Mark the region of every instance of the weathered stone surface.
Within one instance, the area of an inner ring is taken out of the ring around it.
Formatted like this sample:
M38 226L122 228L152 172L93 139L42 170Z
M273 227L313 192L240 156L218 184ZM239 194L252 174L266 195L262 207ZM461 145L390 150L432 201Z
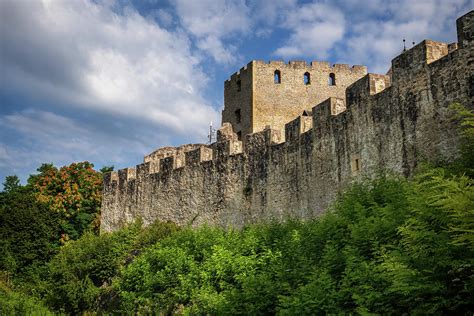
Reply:
M420 160L438 157L453 159L457 154L458 141L447 107L454 101L473 109L473 46L472 41L473 11L457 20L459 47L431 41L424 41L393 59L389 75L365 74L365 68L352 69L340 64L332 68L326 63L291 62L287 65L279 62L263 63L254 61L225 83L227 97L223 116L232 115L238 105L241 110L241 122L235 126L224 124L218 135L218 141L210 146L200 145L161 149L146 157L144 164L105 175L101 231L112 231L140 216L146 224L159 220L194 226L205 224L238 227L251 223L273 219L282 220L290 217L311 218L323 212L341 189L358 177L372 177L382 169L410 176ZM309 87L297 88L296 84L302 84L304 71L311 71L311 85L315 84L331 71L348 74L347 88L333 95L326 87L305 92ZM269 85L273 85L273 70L281 68L281 86L265 89ZM303 95L301 103L297 98L290 100L290 86ZM315 101L307 96L312 94L325 97ZM237 82L240 78L240 91L237 91ZM349 77L353 71L358 78ZM234 131L243 133L240 137ZM271 102L272 97L279 99Z
M309 110L316 105L331 97L344 98L346 88L353 83L367 74L367 68L363 66L356 66L350 67L344 64L336 64L332 66L325 62L313 62L309 64L303 61L291 61L287 64L279 61L271 61L267 63L260 61L252 61L247 66L231 76L225 83L224 92L224 99L225 107L222 114L222 121L231 123L236 133L244 135L261 131L268 126L282 130L286 123L302 114L304 110ZM274 78L275 71L280 72L280 83L275 83ZM329 85L330 74L334 75L335 85ZM305 74L309 76L305 85Z

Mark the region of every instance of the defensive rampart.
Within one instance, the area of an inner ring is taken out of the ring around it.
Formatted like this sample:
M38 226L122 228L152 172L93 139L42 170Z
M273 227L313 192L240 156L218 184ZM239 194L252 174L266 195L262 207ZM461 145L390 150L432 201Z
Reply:
M315 106L310 114L301 116L286 124L284 131L268 129L247 136L245 148L234 133L230 124L225 124L218 132L218 141L211 145L190 145L159 150L145 158L145 163L105 175L101 227L101 231L113 231L141 216L146 225L156 220L172 221L180 225L213 225L239 227L249 223L294 217L303 219L316 216L325 210L336 194L350 182L362 176L371 177L383 169L409 176L420 161L438 156L448 160L457 156L457 138L449 113L448 105L457 101L473 109L473 69L474 61L472 39L473 11L457 20L458 34L458 45L452 45L426 40L395 58L392 62L391 76L371 74L366 75L347 88L345 98L330 98Z

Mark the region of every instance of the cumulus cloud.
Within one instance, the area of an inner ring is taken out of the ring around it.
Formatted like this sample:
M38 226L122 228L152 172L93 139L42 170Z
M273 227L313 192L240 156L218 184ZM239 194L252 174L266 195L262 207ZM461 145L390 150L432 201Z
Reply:
M326 59L331 58L333 62L338 62L369 65L369 71L385 73L390 66L390 60L401 52L403 48L402 38L406 38L407 46L410 47L412 41L417 43L422 40L428 38L447 41L455 38L454 20L460 15L472 9L472 0L454 0L450 1L436 0L422 0L418 1L404 0L391 1L373 0L335 0L315 2L306 4L298 4L282 12L280 18L282 27L291 33L282 46L275 50L274 54L286 58L307 58Z
M198 39L198 47L214 58L214 60L220 63L230 63L236 60L236 53L235 46L226 44L225 40L236 34L247 34L251 28L252 23L250 16L249 8L246 4L244 0L224 0L220 1L208 0L193 1L181 0L177 0L175 3L176 12L184 29Z
M21 90L27 85L37 98L50 98L82 108L89 108L119 115L136 117L166 126L174 131L181 132L203 128L208 120L216 117L217 113L202 97L201 92L207 81L207 76L199 67L199 59L192 53L188 38L178 31L172 32L162 29L156 24L131 9L124 10L123 14L117 14L109 7L83 0L79 1L5 1L1 3L3 13L0 28L7 31L3 37L1 63L6 75L1 77L0 82L6 90Z
M311 3L299 7L295 10L290 11L287 16L283 25L292 32L286 44L276 50L275 54L286 58L298 56L303 57L312 56L325 59L336 42L342 39L345 31L345 21L343 13L337 8L321 3Z
M218 121L218 112L205 98L202 91L208 86L208 76L201 68L201 58L192 50L189 36L180 29L170 30L161 28L152 18L145 18L132 8L121 8L115 12L117 6L114 1L94 2L86 0L70 1L15 1L5 0L0 3L1 48L0 53L0 93L2 100L0 127L1 140L0 159L0 176L17 172L22 165L22 174L35 169L42 161L64 164L79 160L89 160L124 167L123 162L139 162L144 154L160 145L169 145L177 141L205 142L209 120ZM172 24L169 16L161 14L162 19Z
M456 18L461 14L468 11L472 5L472 0L454 0L450 1L436 0L424 0L416 1L404 0L394 1L386 3L379 0L366 0L364 4L359 1L340 1L335 4L345 9L346 16L351 16L351 28L349 33L339 46L334 47L334 55L337 55L338 60L353 63L366 63L372 72L384 73L389 69L391 59L400 53L403 48L402 38L406 38L406 47L411 47L413 42L417 43L426 38L443 41L450 41L456 38L454 23ZM355 10L363 5L365 10Z

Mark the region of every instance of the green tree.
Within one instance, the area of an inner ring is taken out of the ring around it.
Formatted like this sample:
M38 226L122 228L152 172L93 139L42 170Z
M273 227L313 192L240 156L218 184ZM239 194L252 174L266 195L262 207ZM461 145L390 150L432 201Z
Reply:
M48 260L57 250L59 233L57 218L54 214L50 214L45 205L38 203L35 195L32 191L30 187L22 187L13 191L5 192L0 193L0 247L2 255L0 257L0 270L6 270L13 274L22 272L28 267L34 264L41 264Z
M102 167L99 171L102 173L112 172L114 170L114 166L113 165L111 166L106 166Z
M135 255L139 254L144 246L150 246L150 243L155 243L168 236L177 230L177 225L157 222L145 228L140 227L142 223L138 222L117 232L98 235L87 232L77 240L71 241L62 247L59 252L48 264L49 272L47 278L48 289L46 291L46 301L55 309L74 314L80 314L87 311L92 312L100 308L106 311L113 310L115 306L114 297L117 296L111 286L117 277L122 266L133 260Z
M454 120L458 121L458 125L460 141L459 152L460 150L460 158L450 167L455 169L459 173L464 173L470 177L474 177L474 111L458 103L453 103L450 107L454 112L453 116Z
M6 192L11 192L20 188L21 187L20 183L20 179L15 175L11 176L7 176L5 179L5 181L3 184L3 191Z

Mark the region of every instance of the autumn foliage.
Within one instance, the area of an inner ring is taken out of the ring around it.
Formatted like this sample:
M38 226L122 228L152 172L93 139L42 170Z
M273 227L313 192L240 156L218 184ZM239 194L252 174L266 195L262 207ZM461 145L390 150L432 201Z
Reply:
M102 181L102 173L94 170L92 164L88 162L81 162L62 167L59 169L49 164L43 164L38 170L40 174L32 176L29 181L33 186L37 197L38 202L47 205L49 210L58 214L61 219L61 225L63 232L61 239L63 242L69 239L75 239L81 235L85 230L90 229L94 231L98 231L101 199Z

